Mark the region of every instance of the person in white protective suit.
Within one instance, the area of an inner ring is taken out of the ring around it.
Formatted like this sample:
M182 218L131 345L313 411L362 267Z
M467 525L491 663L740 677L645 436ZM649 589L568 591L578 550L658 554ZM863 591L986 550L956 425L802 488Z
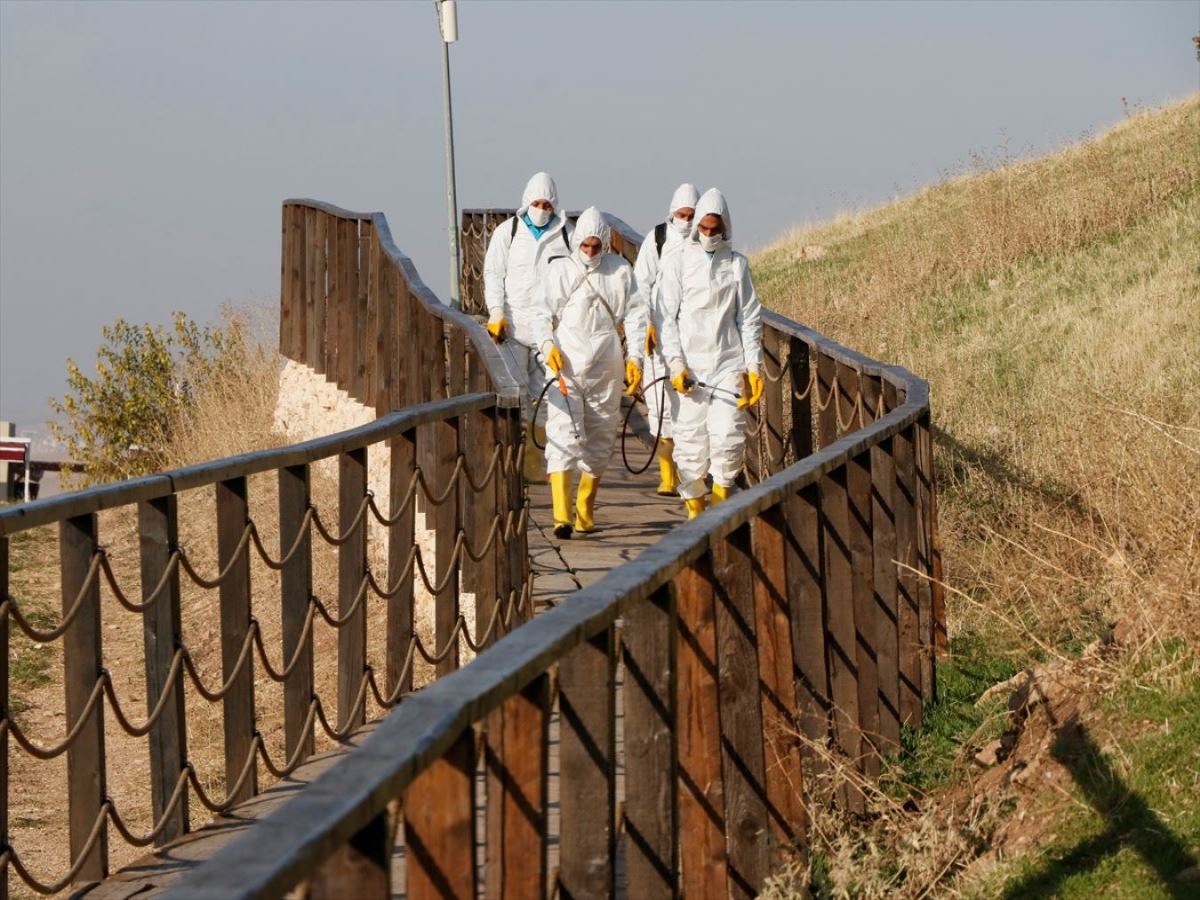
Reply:
M501 353L511 373L535 400L544 386L544 367L533 351L536 346L533 329L535 294L539 279L552 258L569 256L571 227L559 210L557 189L553 178L545 172L539 172L529 179L522 196L521 206L514 216L500 223L492 233L485 257L483 272L485 301L489 312L488 331L501 349ZM526 481L541 479L541 455L532 444L534 437L545 438L540 422L529 422L526 434L524 465Z
M640 304L650 311L645 344L645 383L643 387L650 428L659 438L657 453L661 480L655 493L664 496L676 496L678 491L678 471L673 461L673 446L669 390L667 382L653 383L667 375L667 364L658 347L659 316L657 310L659 291L658 276L671 256L679 251L690 234L698 192L694 185L685 182L677 188L671 198L667 220L657 225L646 237L641 245L634 270Z
M538 344L552 377L559 382L548 391L546 466L553 499L554 534L563 540L575 531L586 533L593 530L597 484L609 462L621 420L620 405L623 379L628 395L636 391L642 380L640 353L644 341L645 311L638 305L633 270L627 261L610 251L611 229L600 211L592 206L580 215L573 231L571 256L550 263L540 283L541 302L535 326ZM573 472L580 472L573 522L569 505ZM626 362L617 325L623 326L630 355Z
M747 406L756 404L762 396L761 363L761 310L746 257L731 249L732 225L727 203L719 190L712 188L705 192L696 204L693 229L681 250L668 261L660 277L661 342L668 362L673 388L674 457L680 472L680 493L691 519L705 510L706 476L711 474L714 504L729 497L743 463Z

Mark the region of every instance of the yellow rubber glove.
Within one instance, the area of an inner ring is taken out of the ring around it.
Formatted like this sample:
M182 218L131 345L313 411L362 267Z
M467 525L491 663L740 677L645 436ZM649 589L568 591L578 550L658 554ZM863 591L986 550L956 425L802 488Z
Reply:
M749 395L739 398L736 405L738 409L744 409L757 404L762 396L764 388L763 382L760 376L754 372L749 372L744 376L749 387Z
M507 323L506 318L502 317L496 320L490 321L486 324L486 329L496 344L501 344L506 339Z
M554 344L547 353L546 362L547 366L556 374L561 374L565 364L563 357L558 347Z
M627 360L625 366L626 396L634 396L640 388L643 376L640 366L634 360Z
M689 394L694 388L694 382L689 373L686 369L671 379L671 383L677 392L683 394Z
M645 354L648 356L652 355L657 345L657 334L653 323L648 324L645 340Z

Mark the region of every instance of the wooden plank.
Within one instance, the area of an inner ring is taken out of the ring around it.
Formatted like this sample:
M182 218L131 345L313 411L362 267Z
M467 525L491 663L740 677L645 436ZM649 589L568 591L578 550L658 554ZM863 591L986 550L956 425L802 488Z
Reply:
M295 313L293 306L292 283L289 270L291 251L291 223L295 207L284 203L281 209L281 238L280 255L281 265L280 288L280 310L278 348L281 355L288 357L291 353L291 333Z
M306 215L304 208L292 206L292 218L290 228L290 239L288 269L292 314L292 326L290 330L288 357L296 362L304 362L304 350L307 332L307 290L306 235L305 227Z
M0 735L0 845L9 846L10 840L8 827L9 791L9 767L8 763L9 733L6 727ZM0 703L2 707L1 717L7 719L11 706L9 691L10 641L10 616L0 616ZM9 538L0 536L0 604L9 600ZM8 900L9 895L8 884L10 867L5 867L0 873L0 900Z
M873 598L872 611L878 682L877 701L881 749L898 751L900 744L898 614L898 586L896 565L896 533L893 492L896 478L891 438L886 438L870 449L871 490L871 532L873 563ZM877 376L863 377L862 386L868 421L872 421L883 396L881 379Z
M561 816L560 838L559 895L564 898L592 898L615 896L615 797L616 775L615 740L615 653L613 629L609 628L568 652L559 664L560 764L559 792Z
M816 372L817 382L813 399L817 410L817 428L818 446L823 449L836 441L838 436L836 387L838 370L836 360L819 350L816 357Z
M769 871L769 828L766 805L766 784L757 646L750 526L744 524L715 546L713 558L719 681L720 729L722 745L722 774L725 802L725 832L729 858L729 888L731 897L756 897Z
M837 388L834 404L837 410L837 424L840 435L846 435L859 430L862 426L858 409L860 390L860 375L857 369L843 362L838 362L836 366Z
M357 299L358 245L358 221L351 219L341 219L338 223L339 257L338 357L337 384L344 390L348 390L353 378L353 319Z
M711 556L706 555L675 577L678 624L677 660L678 668L678 773L680 892L685 897L726 897L728 882L719 714L716 630Z
M284 564L280 574L281 636L283 666L289 665L299 652L298 660L284 682L285 757L289 759L303 746L299 759L305 759L314 752L314 738L311 727L304 728L313 693L313 646L311 630L306 636L304 625L311 605L312 589L312 527L300 528L310 504L310 473L307 464L279 469L279 506L280 554L285 554L299 541L295 554Z
M365 370L362 388L363 394L358 398L364 405L373 407L378 403L380 375L379 342L379 317L384 287L382 271L383 264L383 255L377 234L371 234L368 286L368 293L363 346ZM382 414L382 410L376 409L376 415Z
M461 514L461 526L465 539L472 551L478 554L484 535L480 534L482 497L477 496L471 487L471 480L478 481L482 476L495 444L482 439L481 433L486 424L486 413L481 411L461 419L460 449L469 478L464 475L459 481L458 501ZM477 642L488 621L479 617L480 598L476 583L478 576L479 565L464 549L459 562L462 590L475 596L475 633L473 637ZM487 612L490 617L490 607Z
M150 603L143 613L143 627L147 714L153 713L161 698L169 691L171 695L148 735L150 755L152 818L155 823L162 821L187 757L186 719L182 671L172 685L167 683L177 649L181 642L180 579L177 565L167 574L178 539L176 496L170 496L138 504L142 603ZM188 797L184 793L154 843L159 847L188 831ZM157 590L156 598L151 602L151 593ZM166 575L165 585L159 588Z
M400 338L395 331L395 311L397 303L397 289L398 276L393 266L381 259L381 270L378 277L379 301L373 335L375 343L374 357L376 366L375 393L369 405L373 406L378 416L395 409L397 385L394 373L395 345Z
M772 827L775 849L790 847L804 832L803 790L799 747L795 736L799 726L792 646L792 633L786 564L786 524L784 507L780 505L763 511L751 522L755 633L757 640L767 813ZM772 862L777 865L783 857L776 857Z
M807 740L802 746L802 755L815 774L823 774L827 768L818 747L824 747L829 737L832 705L826 646L826 621L825 617L823 539L818 485L811 485L785 498L784 504L787 529L786 560L799 730Z
M847 491L849 506L849 537L852 571L853 613L855 625L857 669L857 686L859 702L859 724L866 739L861 746L864 769L871 776L879 773L880 720L879 701L877 610L874 598L874 562L872 544L871 496L872 490L871 458L869 451L852 458L847 465Z
M409 334L403 312L410 305L408 284L402 272L388 262L386 269L391 280L389 295L391 299L390 320L390 334L387 341L387 364L389 384L389 401L391 408L398 409L405 405L407 387L404 380L405 368L403 357L408 350Z
M326 299L323 348L324 372L328 381L337 384L338 362L337 354L339 335L338 331L340 302L340 286L339 275L340 255L339 232L340 218L333 216L326 216Z
M927 703L936 700L936 687L933 662L936 643L932 589L930 579L933 574L931 448L928 416L917 423L914 438L917 532L918 605L922 696Z
M87 840L106 797L106 768L103 705L98 702L84 718L85 708L102 671L102 641L99 574L88 581L88 572L98 544L96 515L86 515L63 520L60 524L60 553L62 608L65 617L81 596L82 601L74 620L64 633L62 649L66 731L70 731L82 720L82 726L67 751L67 788L69 808L69 849L72 862L83 858ZM106 827L83 863L77 875L76 883L103 879L108 873L108 843Z
M329 217L327 213L317 211L315 217L315 229L311 236L310 246L314 256L313 266L312 301L310 308L313 312L314 320L308 324L311 343L308 351L311 366L317 374L325 374L325 351L327 296L327 242Z
M397 274L398 284L394 313L396 337L396 346L394 351L393 368L395 375L395 396L399 407L410 405L415 402L413 393L418 375L416 365L419 360L419 351L413 346L414 336L414 302L405 280Z
M789 377L785 382L790 390L789 401L791 412L791 429L789 435L793 462L803 459L812 453L814 444L813 419L813 390L809 387L815 375L812 370L808 345L799 338L789 338L788 345Z
M674 756L675 734L675 681L676 677L675 642L676 616L672 584L667 585L631 608L625 617L623 633L625 673L624 687L625 816L627 892L631 898L671 898L677 895L678 845L677 775Z
M547 787L550 705L550 680L547 674L536 678L519 693L510 698L487 718L485 761L487 775L486 897L515 899L545 897L547 884Z
M474 898L476 885L476 869L474 857L474 787L475 757L473 732L469 727L464 729L447 753L418 775L405 793L404 802L407 884L407 895L410 900Z
M388 590L396 592L387 599L386 688L390 697L398 691L407 692L412 689L412 666L405 667L414 633L413 589L414 579L413 564L408 560L415 538L415 516L416 498L409 501L404 512L388 530ZM404 433L391 440L389 517L396 517L415 475L418 434L416 429Z
M246 477L235 477L215 485L218 535L218 569L227 573L219 588L223 682L232 682L223 702L224 757L226 790L231 793L233 802L241 802L257 793L257 772L254 766L238 791L233 791L253 748L255 732L253 658L249 659L234 679L235 669L250 628L251 614L251 590L248 545L239 546L248 521L247 482Z
M305 325L303 351L300 362L315 370L313 351L317 343L320 312L317 299L318 281L318 261L319 257L316 246L318 212L310 207L305 207L303 211L304 219Z
M511 517L512 529L509 542L509 584L518 595L532 580L527 538L528 521L520 528L521 514L526 504L526 492L521 467L517 466L509 475L507 482L508 490L508 511ZM524 442L524 433L519 409L506 410L508 422L507 442L515 454ZM532 617L532 605L528 605L516 621L522 623Z
M763 396L760 402L760 416L765 415L765 444L766 462L770 474L775 474L785 467L786 430L783 399L786 377L781 370L784 364L782 348L787 344L781 341L778 333L768 326L763 329L763 340L764 365L761 375L763 379ZM774 373L774 378L767 377L768 372Z
M466 335L462 328L455 325L449 325L447 336L447 396L456 396L461 394L465 391L466 383Z
M854 599L847 484L847 466L842 466L822 478L819 487L825 573L825 614L827 634L827 664L831 686L833 735L839 750L854 762L861 758L861 745L856 638L854 620ZM843 792L842 800L853 812L862 812L864 808L862 795L856 791Z
M361 402L368 396L369 364L367 334L370 300L370 284L372 276L372 249L375 245L374 228L370 222L362 221L359 225L359 239L357 293L353 330L354 354L354 375L349 389L350 395Z
M345 541L338 547L339 618L345 620L338 630L338 729L342 730L363 725L365 705L355 708L366 666L367 617L365 587L367 540L367 512L359 514L367 489L367 450L363 448L339 454L339 534Z
M356 900L392 900L391 872L394 836L387 812L374 817L352 837L351 841L325 860L309 882L307 892L303 893L307 900L342 900L347 897Z

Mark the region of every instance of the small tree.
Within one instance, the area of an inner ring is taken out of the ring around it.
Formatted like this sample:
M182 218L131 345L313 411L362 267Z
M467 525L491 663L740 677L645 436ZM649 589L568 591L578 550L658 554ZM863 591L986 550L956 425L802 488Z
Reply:
M83 465L82 482L88 484L139 476L161 468L163 451L175 423L188 412L197 393L231 354L244 351L241 329L233 322L225 330L200 326L177 310L171 327L132 324L121 318L103 329L103 341L97 353L96 377L88 377L73 359L68 359L68 390L62 399L51 398L50 405L66 421L50 425L55 438L65 442L72 459Z

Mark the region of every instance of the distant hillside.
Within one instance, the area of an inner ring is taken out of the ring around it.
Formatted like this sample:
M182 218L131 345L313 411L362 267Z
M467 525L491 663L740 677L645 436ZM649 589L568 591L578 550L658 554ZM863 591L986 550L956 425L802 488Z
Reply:
M764 303L876 358L905 365L931 381L952 642L942 712L906 767L918 781L940 766L939 783L956 782L946 773L999 732L974 702L990 682L1035 665L1089 674L1073 692L1083 699L1071 715L1091 729L1107 729L1111 750L1134 762L1150 751L1132 722L1169 720L1176 734L1200 735L1200 669L1195 650L1200 633L1200 96L1165 108L1139 113L1102 135L1036 160L976 158L975 170L876 209L794 232L754 255L754 277ZM1190 787L1172 790L1173 766L1140 766L1148 805L1171 819L1158 863L1114 837L1115 870L1076 859L1076 869L1054 870L1056 854L1066 858L1086 841L1099 858L1113 822L1076 777L1059 820L1041 835L1042 849L991 876L1015 897L1050 886L1064 896L1083 896L1108 883L1166 883L1200 855L1200 788L1191 783L1200 763L1189 750ZM866 878L860 846L847 878ZM993 824L984 844L996 844L1007 825ZM962 877L980 878L978 859ZM1000 696L997 721L1009 722ZM943 886L966 861L941 875ZM851 893L872 893L862 880Z

